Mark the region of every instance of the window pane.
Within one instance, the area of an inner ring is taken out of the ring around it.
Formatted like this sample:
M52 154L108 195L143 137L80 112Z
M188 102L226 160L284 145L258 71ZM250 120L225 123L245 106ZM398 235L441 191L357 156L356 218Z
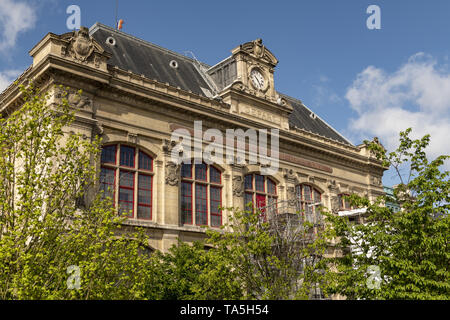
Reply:
M248 209L247 204L252 203L253 205L253 194L251 193L247 193L246 191L245 195L244 200L245 209Z
M304 196L303 200L306 201L312 201L311 194L311 187L307 185L304 185L303 188L303 196Z
M302 185L297 185L296 188L296 195L298 199L302 200Z
M308 217L307 219L308 221L312 222L312 220L310 221L310 216L311 216L313 212L313 208L311 204L309 203L304 203L304 207L305 213Z
M181 167L181 177L190 178L192 178L192 165L190 164L185 164L183 163Z
M149 206L145 206L139 205L138 208L137 217L140 219L151 219L151 207Z
M121 213L130 211L128 215L129 217L133 217L134 197L134 173L120 170L119 187L119 212Z
M187 182L182 182L181 185L181 205L182 219L182 223L187 224L192 224L192 184Z
M211 226L218 227L222 225L222 216L220 215L211 215Z
M133 206L132 202L123 202L119 201L119 212L120 214L127 213L128 218L129 217L133 217Z
M108 163L115 164L116 162L116 145L113 145L109 146L104 146L102 149L101 158L101 162L104 163Z
M245 185L245 189L248 190L253 190L252 175L246 175L245 178L245 182L244 180Z
M221 172L219 170L212 166L210 166L210 182L213 183L221 183Z
M135 149L131 147L121 145L120 150L120 165L131 167L134 167L134 155Z
M271 194L276 194L276 185L271 179L267 179L267 183L268 193Z
M151 215L152 193L152 177L147 175L140 174L138 177L139 178L138 183L138 208L137 217L144 219L151 219Z
M102 166L100 174L100 188L103 192L102 197L105 198L110 197L114 202L114 198L113 194L114 190L115 170L113 169L103 168Z
M260 175L255 175L255 189L258 191L263 192L265 191L264 182L264 176Z
M315 189L314 190L314 203L322 202L321 201L321 196L319 192Z
M128 189L120 187L119 197L119 201L133 201L133 191L132 189Z
M195 196L196 196L195 200L196 214L196 224L199 225L207 225L208 221L207 220L207 212L208 214L207 205L207 189L206 185L198 184L197 183L195 187L196 191Z
M214 226L220 226L221 224L221 210L218 209L221 205L221 188L217 187L210 187L210 200L211 220L211 225Z
M120 170L120 177L119 182L120 186L133 188L134 186L134 174L135 173L131 172Z
M152 170L152 158L146 154L142 152L139 152L139 169L150 170Z
M198 180L206 181L207 177L207 166L204 164L196 164L195 167L195 179Z

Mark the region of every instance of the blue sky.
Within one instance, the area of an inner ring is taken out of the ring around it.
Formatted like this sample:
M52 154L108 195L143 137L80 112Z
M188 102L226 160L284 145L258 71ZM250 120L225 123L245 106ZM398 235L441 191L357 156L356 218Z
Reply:
M208 1L204 0L182 1L167 1L119 0L119 17L125 21L123 31L180 53L192 51L199 60L212 65L230 55L230 50L240 44L260 37L280 61L275 72L275 85L277 90L300 99L311 109L355 144L375 136L380 137L382 143L390 149L395 148L399 131L411 126L418 137L428 132L433 136L429 150L430 156L450 153L449 139L450 131L450 0L398 0L394 1L364 0L257 1L251 0ZM81 7L81 24L89 27L97 22L113 26L115 19L115 0L75 1L39 0L0 0L0 91L32 63L28 52L47 32L62 33L69 31L66 26L66 8L73 3ZM369 30L366 25L368 5L379 5L381 12L381 30ZM392 174L386 174L383 181L387 185L393 185Z

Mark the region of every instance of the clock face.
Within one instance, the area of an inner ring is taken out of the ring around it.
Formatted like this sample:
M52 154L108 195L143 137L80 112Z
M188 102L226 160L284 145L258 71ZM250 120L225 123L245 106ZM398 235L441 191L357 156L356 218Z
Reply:
M250 76L252 83L254 87L260 90L264 88L265 82L265 80L261 72L256 69L253 69L250 74Z

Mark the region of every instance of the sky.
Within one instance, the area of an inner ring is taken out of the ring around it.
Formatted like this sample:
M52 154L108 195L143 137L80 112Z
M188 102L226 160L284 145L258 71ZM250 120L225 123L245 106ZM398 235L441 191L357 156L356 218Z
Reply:
M397 147L399 132L411 126L415 138L431 134L431 143L427 151L430 159L442 154L450 154L450 70L449 66L450 46L450 0L444 0L340 0L307 0L294 1L238 0L218 1L214 0L170 1L118 0L118 18L125 20L122 31L182 54L192 52L200 61L213 65L230 55L230 50L241 44L261 37L264 45L280 60L274 73L276 90L299 99L356 146L376 136L389 151ZM81 12L81 25L91 27L96 21L114 27L116 16L116 0L65 1L51 0L0 0L0 91L5 88L33 62L28 51L49 32L59 34L68 32L67 21L70 15L66 11L71 4L79 5ZM380 8L380 29L368 29L367 21L374 22L373 11L366 12L371 4ZM394 172L387 171L382 183L389 186L397 182Z

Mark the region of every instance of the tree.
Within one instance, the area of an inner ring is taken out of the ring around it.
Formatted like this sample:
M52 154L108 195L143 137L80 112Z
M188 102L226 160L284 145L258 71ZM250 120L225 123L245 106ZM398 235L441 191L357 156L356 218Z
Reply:
M97 175L96 165L101 141L96 137L85 139L81 133L65 132L75 120L75 112L66 100L67 90L61 87L63 98L60 104L49 104L49 94L31 85L27 87L20 85L22 103L21 107L7 114L4 109L0 122L0 299L133 299L142 297L144 285L146 283L148 258L139 252L144 240L141 232L126 233L118 237L117 231L123 218L118 216L112 207L110 199L104 199L95 190ZM93 195L93 199L81 205L88 192Z
M379 144L365 142L377 158L383 161L383 165L392 167L399 175L400 183L394 190L394 199L387 196L379 197L373 204L367 199L353 195L349 198L354 205L367 208L365 224L351 225L345 217L338 217L328 214L328 219L339 241L339 246L342 253L340 257L328 260L337 268L336 277L329 288L330 292L342 294L351 299L450 299L450 279L449 266L450 256L449 243L450 219L449 215L450 191L449 172L442 169L444 162L450 158L447 154L430 161L426 157L425 149L431 138L428 134L421 139L412 140L409 136L411 129L400 133L400 146L394 151L389 153ZM396 213L383 205L387 201L400 203L402 209Z
M229 286L239 285L244 299L304 299L313 298L313 293L323 288L329 274L328 269L323 258L328 246L327 238L329 233L318 220L314 220L312 216L306 216L301 211L285 210L281 202L274 206L269 206L261 211L250 208L248 210L226 209L232 212L229 219L229 223L223 226L223 232L208 229L208 237L206 241L215 248L208 252L211 258L219 270L226 270L230 280ZM210 268L204 276L214 279L218 269Z
M199 299L204 300L239 299L243 298L239 283L235 282L228 268L222 268L222 261L216 261L211 254L212 249L206 250L204 241L196 241L192 245L179 241L178 244L171 247L168 252L162 253L158 251L153 254L149 268L151 271L151 277L146 289L146 298L153 299L186 300Z

